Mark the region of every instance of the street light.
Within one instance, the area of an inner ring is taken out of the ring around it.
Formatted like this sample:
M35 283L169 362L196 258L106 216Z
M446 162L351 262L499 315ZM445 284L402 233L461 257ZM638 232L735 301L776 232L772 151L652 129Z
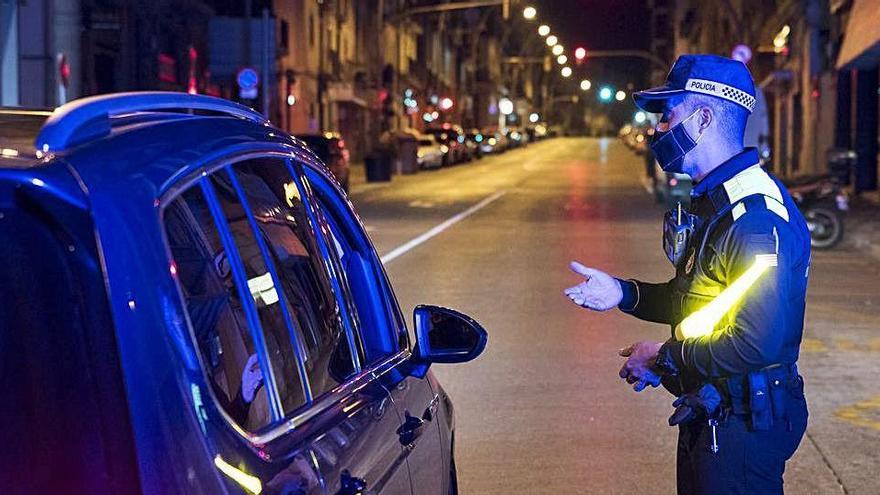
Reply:
M532 20L536 18L537 12L535 8L531 6L528 6L524 8L523 13L523 17L527 20Z
M558 43L558 39L555 35L551 35L546 38L546 44L551 47L556 45Z
M615 99L618 101L623 101L626 97L626 93L622 90L618 90L615 95Z
M637 124L641 124L645 122L647 120L647 116L645 112L641 111L637 111L634 116L634 120Z
M549 26L547 25L540 25L538 29L538 34L543 37L547 36L549 35L551 30Z
M586 49L582 47L577 47L574 53L576 60L581 61L586 57Z
M499 100L498 105L499 111L504 115L509 115L513 113L514 109L514 103L508 98L504 97Z
M591 81L585 79L580 82L580 88L584 91L588 91L591 87Z
M561 69L561 74L562 76L567 78L571 76L572 74L572 70L570 67L566 66Z
M538 113L534 113L534 112L529 115L529 121L532 123L537 123L540 119L540 117Z
M564 65L567 61L567 56L563 54L558 56L557 61L560 65Z
M552 53L557 56L562 54L564 52L564 48L561 44L557 44L552 47Z
M606 102L610 101L613 96L613 91L609 86L604 86L599 91L598 95L601 101Z

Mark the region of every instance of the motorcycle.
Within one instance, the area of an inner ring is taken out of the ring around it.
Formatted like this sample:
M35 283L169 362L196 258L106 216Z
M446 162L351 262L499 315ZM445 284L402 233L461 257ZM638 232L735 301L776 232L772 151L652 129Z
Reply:
M786 187L805 218L810 232L811 240L811 246L817 249L830 249L840 242L844 233L844 225L843 218L844 214L849 208L849 200L846 192L835 178L829 175L802 178L786 182Z

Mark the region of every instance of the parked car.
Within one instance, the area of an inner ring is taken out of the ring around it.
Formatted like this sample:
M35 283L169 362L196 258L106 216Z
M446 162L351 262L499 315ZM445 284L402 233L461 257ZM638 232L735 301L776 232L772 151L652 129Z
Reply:
M468 149L469 154L474 158L480 159L484 156L481 148L481 144L484 138L480 132L476 129L472 129L464 133L465 145Z
M467 147L465 146L463 135L458 133L458 131L450 126L444 127L426 129L425 133L434 136L437 142L448 147L449 151L447 155L447 160L444 165L451 165L461 163L470 160Z
M350 176L350 154L342 137L339 133L331 132L326 132L322 134L304 134L295 136L305 142L308 147L321 159L341 185L344 191L349 192Z
M506 135L509 148L518 148L524 146L526 143L526 137L518 128L512 127L507 129Z
M446 145L438 143L432 136L426 135L419 135L415 137L418 139L417 160L420 168L427 169L440 168L446 160L446 156L450 149Z
M508 140L504 134L493 129L484 129L482 133L484 138L482 148L483 153L487 154L496 153L501 153L507 150Z
M452 403L428 367L433 363L463 362L478 357L486 344L487 334L472 318L437 306L416 306L411 337L378 255L337 182L313 152L247 107L209 96L157 92L105 95L77 100L46 115L32 115L31 128L41 127L33 146L10 148L6 113L0 112L0 141L5 151L0 157L0 260L0 296L5 302L0 320L3 408L0 439L7 448L0 483L5 493L286 494L456 492Z

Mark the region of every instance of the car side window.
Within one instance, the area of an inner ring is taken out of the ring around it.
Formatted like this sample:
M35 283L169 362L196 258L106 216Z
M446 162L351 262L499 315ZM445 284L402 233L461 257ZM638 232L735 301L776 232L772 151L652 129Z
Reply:
M248 431L256 431L270 423L267 393L262 385L262 372L240 298L232 277L228 259L204 195L197 186L186 191L165 208L163 219L169 245L197 345L209 383L220 405L233 420Z
M374 263L375 257L372 246L350 209L341 198L333 196L332 187L320 178L308 174L303 178L316 197L318 213L327 224L329 241L335 251L342 272L341 281L344 286L343 292L350 294L357 317L367 362L374 363L408 346L406 328L395 299L382 267Z
M279 160L253 160L233 165L233 170L255 219L260 233L263 237L282 284L281 288L298 332L298 338L302 346L303 360L312 396L316 398L336 387L354 374L356 370L346 329L332 287L327 267L319 249L317 239L298 189L285 163Z

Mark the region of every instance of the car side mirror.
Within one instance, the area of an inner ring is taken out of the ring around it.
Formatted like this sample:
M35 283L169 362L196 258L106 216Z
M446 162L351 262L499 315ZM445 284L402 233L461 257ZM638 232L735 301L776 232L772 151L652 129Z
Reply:
M487 343L488 335L485 329L473 319L459 312L446 308L427 305L419 305L414 310L414 324L416 339L416 356L418 360L427 363L459 363L473 360L483 352Z

